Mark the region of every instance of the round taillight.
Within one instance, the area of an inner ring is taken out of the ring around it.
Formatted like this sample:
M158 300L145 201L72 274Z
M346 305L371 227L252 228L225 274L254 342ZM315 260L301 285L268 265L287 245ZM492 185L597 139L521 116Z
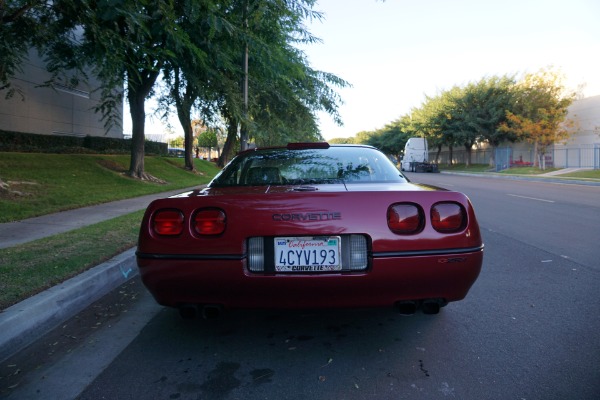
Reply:
M397 203L399 204L394 204L389 207L387 213L387 221L389 229L394 233L403 234L412 234L417 233L422 230L424 220L421 208L415 204L409 203Z
M194 221L194 228L197 233L201 235L218 235L224 232L226 225L226 217L224 211L217 209L203 209L205 210L200 210L195 214Z
M442 203L438 203L433 206L431 210L431 221L433 228L439 232L446 233L450 233L459 231L465 228L467 220L466 213L462 205L456 203L444 202Z
M153 229L157 234L162 235L177 235L181 234L183 230L183 226L184 218L183 213L177 210L160 210L154 215L153 222Z

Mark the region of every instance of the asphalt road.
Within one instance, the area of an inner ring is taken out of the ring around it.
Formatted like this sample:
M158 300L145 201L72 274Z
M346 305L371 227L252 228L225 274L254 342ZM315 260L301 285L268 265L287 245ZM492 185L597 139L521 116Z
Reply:
M474 205L478 220L484 233L493 232L506 236L528 245L549 251L556 258L566 258L596 270L600 270L600 186L565 184L442 174L409 174L409 179L415 182L444 187L448 189L460 191L468 195Z
M0 396L15 399L41 398L118 399L455 399L596 399L600 397L600 261L600 188L444 175L412 174L413 181L444 186L467 193L475 205L486 245L483 271L465 300L448 305L440 314L403 317L390 310L354 310L309 312L237 311L216 320L181 321L176 311L158 307L135 279L95 305L2 367Z

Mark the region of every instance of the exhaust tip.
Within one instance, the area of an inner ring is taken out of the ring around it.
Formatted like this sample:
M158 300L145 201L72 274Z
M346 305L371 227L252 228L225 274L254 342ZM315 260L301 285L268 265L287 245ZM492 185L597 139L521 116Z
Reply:
M207 305L202 308L202 317L205 319L215 319L217 318L221 315L222 307L218 305Z
M197 317L198 311L196 306L192 305L183 305L178 308L180 316L184 319L193 319Z
M412 315L416 313L417 307L417 303L414 301L400 301L395 304L398 310L398 312L402 315Z

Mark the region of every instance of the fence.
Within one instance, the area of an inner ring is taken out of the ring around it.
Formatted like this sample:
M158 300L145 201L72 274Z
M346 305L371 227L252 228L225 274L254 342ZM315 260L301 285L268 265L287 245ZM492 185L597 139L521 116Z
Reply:
M553 152L554 166L562 168L587 168L600 169L600 144L581 145L555 146Z
M494 168L496 172L513 167L527 167L535 165L535 155L533 151L534 150L521 148L514 149L510 147L503 148L497 148L495 151L495 163ZM552 166L552 158L546 155L546 166Z
M545 163L546 167L568 168L587 168L600 169L600 144L592 144L588 145L578 145L556 146L545 155ZM474 149L471 153L471 164L484 164L489 165L492 154L494 154L494 163L493 168L497 171L511 167L528 166L536 165L535 154L532 148L528 148L517 146L516 148L508 147L498 148L494 150L490 149ZM449 165L451 158L453 164L465 164L467 159L467 152L462 148L452 150L452 153L443 150L436 159L437 151L429 151L429 159L435 161L439 164L444 165Z
M489 164L493 149L475 149L471 151L471 164ZM444 151L440 152L439 156L436 160L437 151L429 151L429 160L434 161L442 165L450 165L450 151ZM452 150L452 164L466 164L467 156L468 158L466 151L462 148Z

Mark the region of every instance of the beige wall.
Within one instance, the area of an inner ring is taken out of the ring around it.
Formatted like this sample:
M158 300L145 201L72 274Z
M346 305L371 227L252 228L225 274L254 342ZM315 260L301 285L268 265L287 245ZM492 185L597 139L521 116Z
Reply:
M122 127L114 127L107 133L100 114L96 114L93 109L99 103L99 94L93 92L93 88L99 86L97 81L92 81L87 84L81 84L74 90L58 86L57 90L37 87L49 79L50 75L45 69L43 61L38 57L36 51L32 51L23 66L23 71L12 80L13 87L19 90L23 96L17 93L10 99L5 99L6 91L0 92L0 130L50 135L99 136L123 138ZM122 104L120 110L122 115Z
M568 145L583 145L600 144L600 95L575 101L568 109L569 112L568 117L574 119L577 123L578 132L569 139L565 144Z

